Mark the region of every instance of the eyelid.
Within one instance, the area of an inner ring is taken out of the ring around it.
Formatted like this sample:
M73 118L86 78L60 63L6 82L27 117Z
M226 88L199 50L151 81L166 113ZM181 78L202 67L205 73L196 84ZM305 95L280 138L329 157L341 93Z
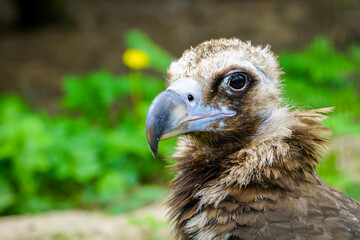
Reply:
M229 72L222 78L224 79L228 78L230 76L235 73L239 73L237 72L241 73L245 73L243 71L239 70L233 70Z

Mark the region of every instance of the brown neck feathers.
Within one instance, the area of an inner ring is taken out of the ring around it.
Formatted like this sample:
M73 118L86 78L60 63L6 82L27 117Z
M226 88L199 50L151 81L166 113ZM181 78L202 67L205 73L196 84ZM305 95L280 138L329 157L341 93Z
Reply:
M216 208L225 199L241 199L242 203L253 200L245 197L254 198L259 197L260 191L264 195L268 189L275 189L272 193L292 190L299 184L317 181L316 175L316 165L321 156L321 152L327 148L328 140L324 137L331 132L318 121L326 118L322 113L328 113L332 109L322 109L307 111L295 111L291 112L281 109L269 117L264 123L263 128L245 144L239 144L236 149L230 144L216 148L197 143L190 138L184 138L179 143L179 149L175 156L177 163L174 167L178 174L171 184L172 195L168 202L170 209L170 217L174 220L176 232L182 236L186 235L184 228L189 220L200 213L203 209ZM250 189L253 194L242 194ZM277 197L269 196L275 201Z

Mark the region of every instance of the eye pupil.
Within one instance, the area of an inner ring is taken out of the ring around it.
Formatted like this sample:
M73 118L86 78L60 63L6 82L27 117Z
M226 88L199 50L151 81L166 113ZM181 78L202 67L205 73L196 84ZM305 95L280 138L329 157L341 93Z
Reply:
M193 101L194 99L193 95L189 94L187 97L189 101Z
M233 89L235 90L239 90L243 88L245 85L247 81L247 76L245 74L241 73L237 73L230 77L228 85Z

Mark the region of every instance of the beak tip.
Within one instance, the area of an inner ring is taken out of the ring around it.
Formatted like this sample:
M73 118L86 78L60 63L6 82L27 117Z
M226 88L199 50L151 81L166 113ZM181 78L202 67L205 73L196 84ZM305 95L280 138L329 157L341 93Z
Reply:
M154 158L157 158L158 156L158 145L156 144L152 145L149 145L150 150Z
M147 121L146 128L146 134L148 142L149 149L154 157L155 159L158 155L158 150L159 138L155 136L155 126L154 128L153 124L149 124L150 121Z

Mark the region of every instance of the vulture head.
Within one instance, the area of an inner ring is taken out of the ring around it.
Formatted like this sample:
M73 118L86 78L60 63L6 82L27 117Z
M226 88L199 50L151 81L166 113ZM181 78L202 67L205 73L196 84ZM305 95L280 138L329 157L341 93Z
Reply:
M186 51L180 59L172 63L167 73L169 87L154 100L148 112L147 125L147 137L154 155L157 155L158 141L184 134L200 144L217 147L226 143L230 143L238 147L248 142L264 128L272 112L278 108L280 101L280 70L275 56L269 50L269 46L263 49L259 47L252 47L250 43L245 43L235 39L221 39L205 42L196 47Z
M250 42L243 42L235 38L210 40L184 52L181 58L173 62L167 72L168 88L154 99L149 109L146 121L146 134L152 153L157 155L159 141L179 136L178 145L174 158L177 162L174 167L177 174L171 185L172 195L168 202L171 217L175 223L175 231L180 239L312 239L344 239L349 237L360 237L360 204L329 186L318 177L316 166L328 144L329 129L319 123L331 109L303 110L291 109L281 102L281 72L276 58L268 46L264 48L252 46ZM329 220L336 215L337 219Z

